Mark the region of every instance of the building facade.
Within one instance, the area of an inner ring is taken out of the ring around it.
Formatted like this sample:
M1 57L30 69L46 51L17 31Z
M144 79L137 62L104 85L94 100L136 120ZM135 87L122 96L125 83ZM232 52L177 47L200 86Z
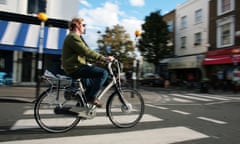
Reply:
M170 73L170 79L172 83L179 81L188 80L189 75L193 76L195 81L199 82L204 75L204 70L201 64L208 47L208 15L209 11L208 6L208 0L189 0L184 3L176 7L175 37L174 52L174 57L169 60L168 65L168 69Z
M7 12L20 14L27 15L35 15L39 13L40 12L45 12L48 16L50 18L64 20L69 20L73 18L74 17L78 16L79 2L79 0L73 0L69 1L63 0L1 0L0 3L0 10L3 11Z
M177 11L173 10L167 13L168 14L163 15L163 19L166 23L168 27L169 34L168 37L169 35L169 40L167 45L169 48L170 46L172 50L173 50L175 46L175 28L176 16L176 12ZM172 57L174 55L173 51L168 58L167 58L160 60L159 69L158 67L159 72L158 73L166 79L170 79L169 78L168 63L170 59L170 57Z
M77 15L78 11L79 1L77 0L66 1L62 0L48 0L50 1L42 0L1 0L0 3L0 67L0 73L3 73L5 78L11 81L10 83L19 84L24 82L31 83L35 83L36 77L36 72L37 56L39 45L40 22L37 18L38 12L46 12L49 19L45 24L44 32L43 53L43 69L48 69L55 73L62 73L60 57L62 43L64 39L68 32L67 28L68 24L68 20Z
M223 88L227 89L231 89L232 85L232 80L234 76L233 72L235 68L239 69L240 55L239 50L240 52L240 1L236 0L210 0L209 5L210 5L209 10L210 8L209 19L210 17L209 24L209 31L211 31L209 34L209 41L210 45L209 50L206 54L206 56L203 62L204 68L206 69L207 75L213 82L212 85L216 88L222 89Z

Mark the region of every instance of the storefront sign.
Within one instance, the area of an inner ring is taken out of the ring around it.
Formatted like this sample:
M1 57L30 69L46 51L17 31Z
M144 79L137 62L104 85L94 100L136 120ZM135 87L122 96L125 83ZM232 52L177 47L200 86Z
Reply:
M198 60L196 56L186 56L188 57L183 57L175 58L171 59L168 64L168 69L178 69L193 68L197 68L198 66L198 62L201 60Z

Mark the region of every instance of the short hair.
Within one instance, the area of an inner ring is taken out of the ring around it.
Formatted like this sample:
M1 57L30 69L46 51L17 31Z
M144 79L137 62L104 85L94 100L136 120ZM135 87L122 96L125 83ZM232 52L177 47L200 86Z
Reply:
M75 29L76 24L82 24L84 20L83 18L74 18L70 21L68 26L70 31L73 31L74 27Z

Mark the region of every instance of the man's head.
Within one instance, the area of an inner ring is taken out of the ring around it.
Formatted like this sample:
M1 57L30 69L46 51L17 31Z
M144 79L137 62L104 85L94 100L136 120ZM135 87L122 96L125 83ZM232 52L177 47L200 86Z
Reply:
M85 33L85 24L83 23L84 19L80 18L74 18L70 21L69 26L69 30L72 31L79 32L81 34Z

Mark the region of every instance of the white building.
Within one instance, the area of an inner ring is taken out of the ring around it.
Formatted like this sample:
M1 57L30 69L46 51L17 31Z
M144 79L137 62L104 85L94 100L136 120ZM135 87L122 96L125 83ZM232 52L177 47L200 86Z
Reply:
M0 7L1 17L4 17L0 21L0 28L1 32L0 37L0 72L7 73L8 77L11 77L13 83L34 82L36 74L36 57L37 51L39 47L39 42L40 24L34 23L29 22L28 18L31 17L34 22L38 20L34 18L38 12L44 12L47 14L48 18L57 21L65 20L69 20L78 15L79 4L80 6L79 0L0 0ZM46 25L44 31L45 36L43 41L44 49L43 53L45 62L43 64L45 68L49 65L53 68L58 69L60 66L60 58L62 43L68 31L66 28L55 27L51 25ZM17 17L18 21L14 20L15 16L9 16L15 14L20 14L21 17Z
M171 59L168 64L168 69L171 70L171 74L175 76L172 77L177 77L181 79L186 79L189 73L194 74L197 79L199 80L202 74L201 66L201 62L203 58L204 54L207 50L208 42L208 24L209 4L208 0L189 0L182 4L177 6L176 11L175 37L175 58Z
M69 20L73 18L74 17L78 16L78 12L79 6L80 5L79 0L41 0L45 2L46 2L46 6L45 11L49 18L59 19L64 20ZM41 1L39 0L0 0L0 10L3 11L14 13L29 15L29 3L37 3Z

